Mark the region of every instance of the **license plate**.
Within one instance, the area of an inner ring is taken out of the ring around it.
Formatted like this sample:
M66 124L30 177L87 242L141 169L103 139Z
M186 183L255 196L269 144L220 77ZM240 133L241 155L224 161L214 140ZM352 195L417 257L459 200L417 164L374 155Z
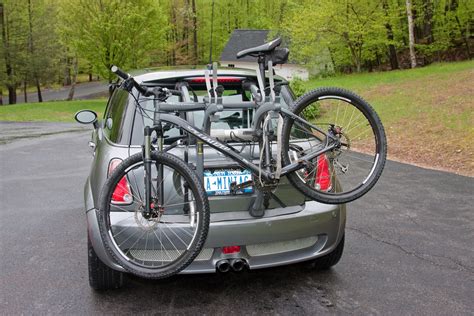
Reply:
M204 186L207 194L211 196L216 195L227 195L231 194L230 190L230 186L232 182L239 184L251 180L252 178L251 172L247 170L233 169L220 169L218 170L204 170ZM250 186L236 192L236 194L244 194L253 192L253 188L254 187Z

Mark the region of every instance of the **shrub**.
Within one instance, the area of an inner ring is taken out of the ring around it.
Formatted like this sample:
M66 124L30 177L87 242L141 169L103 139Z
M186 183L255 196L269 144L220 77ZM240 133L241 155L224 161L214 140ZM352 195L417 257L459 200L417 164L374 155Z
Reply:
M304 81L301 79L297 77L290 81L290 86L296 97L298 98L303 95L306 91L306 89L304 85Z
M295 78L290 82L290 86L296 97L300 97L306 93L306 89L303 80L299 78ZM318 104L317 103L313 103L312 105L306 108L303 112L304 117L308 120L311 120L317 118L320 114L320 109Z

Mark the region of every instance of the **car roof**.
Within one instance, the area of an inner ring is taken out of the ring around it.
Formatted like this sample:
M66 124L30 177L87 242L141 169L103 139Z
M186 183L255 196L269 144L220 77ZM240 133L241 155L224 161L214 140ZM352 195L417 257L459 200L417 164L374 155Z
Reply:
M168 79L175 80L180 78L195 77L205 76L205 69L192 69L186 70L180 69L178 70L169 70L149 72L135 76L134 79L139 83L150 83L164 81ZM251 77L256 78L256 71L251 69L229 68L219 68L218 71L218 76L238 76ZM285 81L285 79L279 76L275 76L275 80L280 81ZM211 74L212 77L212 71Z

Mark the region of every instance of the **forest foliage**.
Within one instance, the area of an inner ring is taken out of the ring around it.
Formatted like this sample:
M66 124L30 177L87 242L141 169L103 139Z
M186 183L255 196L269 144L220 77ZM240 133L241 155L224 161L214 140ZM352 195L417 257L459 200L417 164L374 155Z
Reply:
M125 69L135 69L147 67L206 64L210 59L217 60L234 29L269 29L271 36L281 35L290 49L291 61L313 67L322 53L328 55L335 71L348 72L370 70L409 68L407 9L406 0L0 0L1 43L0 48L0 102L3 88L8 92L10 103L15 103L17 90L35 86L40 97L42 87L53 84L74 85L77 73L84 73L110 81L114 78L108 69L114 63ZM411 10L414 20L415 50L418 66L440 60L468 59L473 57L474 0L411 0Z

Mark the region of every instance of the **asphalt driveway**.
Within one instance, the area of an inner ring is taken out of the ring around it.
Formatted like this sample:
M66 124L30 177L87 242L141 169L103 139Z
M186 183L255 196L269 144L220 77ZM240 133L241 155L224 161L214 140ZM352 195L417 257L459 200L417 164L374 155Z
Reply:
M0 190L2 206L0 213L0 314L129 314L134 313L157 314L311 314L317 313L403 315L407 314L450 315L472 314L474 310L474 255L473 251L474 229L474 179L389 161L380 183L365 197L349 205L345 252L340 262L331 271L317 272L307 270L303 264L238 274L179 276L158 282L131 278L127 286L120 290L101 293L95 292L88 287L85 215L83 209L82 191L92 158L87 143L91 132L72 124L43 124L31 125L37 137L25 137L20 125L13 123L0 123Z
M77 84L75 87L74 98L75 100L96 98L108 96L108 84L104 82L98 81L93 82L88 82ZM56 89L42 89L42 97L43 101L65 100L68 96L70 88L69 86ZM38 102L37 92L31 92L27 94L27 102ZM23 93L17 93L17 103L24 103L25 101ZM8 96L4 96L3 100L4 104L9 104L9 100Z

